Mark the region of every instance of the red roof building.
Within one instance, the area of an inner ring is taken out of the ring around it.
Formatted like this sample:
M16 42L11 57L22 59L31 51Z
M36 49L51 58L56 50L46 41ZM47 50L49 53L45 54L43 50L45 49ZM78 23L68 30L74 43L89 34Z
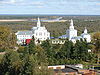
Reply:
M26 44L29 44L30 43L32 39L26 39Z

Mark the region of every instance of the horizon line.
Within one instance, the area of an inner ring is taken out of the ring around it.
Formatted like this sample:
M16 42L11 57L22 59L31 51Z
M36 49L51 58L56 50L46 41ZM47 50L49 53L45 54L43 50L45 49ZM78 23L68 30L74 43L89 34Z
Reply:
M39 16L43 16L41 15L45 16L43 15L50 16L48 15L53 16L61 16L59 15L64 16L100 16L99 14L90 14L92 15L86 14L0 14L0 16L3 15L30 15Z

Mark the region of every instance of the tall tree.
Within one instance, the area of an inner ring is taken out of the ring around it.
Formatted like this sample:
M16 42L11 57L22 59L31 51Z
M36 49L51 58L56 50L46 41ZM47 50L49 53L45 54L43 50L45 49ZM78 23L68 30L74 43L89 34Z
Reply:
M10 50L12 51L9 50L4 56L0 64L1 65L0 68L0 75L18 75L19 71L20 68L22 64L21 65L21 61L18 53L14 51Z
M23 63L21 69L20 67L20 71L19 75L37 75L39 68L37 60L33 55L26 54L24 58L23 59Z
M71 58L73 51L73 45L72 41L66 40L66 41L62 47L60 53L61 51L61 57L67 59L65 58L70 59Z
M75 45L74 48L74 54L73 54L75 58L76 59L77 59L81 60L86 61L88 57L87 58L88 54L88 49L87 42L86 41L81 39L80 41L78 40L77 40Z
M96 53L98 58L97 61L98 65L100 61L99 58L100 60L100 32L98 32L94 34L93 37L93 41L95 48L94 49L94 53Z
M34 54L35 52L35 48L36 48L34 36L33 35L32 39L29 44L25 47L25 51L23 51L29 54Z
M10 28L8 27L0 26L0 49L6 49L4 50L9 49L14 49L14 48L16 45L16 39L14 34Z
M41 47L45 50L48 60L48 61L51 66L54 62L54 58L55 52L53 48L52 50L52 46L49 40L44 41L41 45ZM52 64L51 65L51 63L52 63Z

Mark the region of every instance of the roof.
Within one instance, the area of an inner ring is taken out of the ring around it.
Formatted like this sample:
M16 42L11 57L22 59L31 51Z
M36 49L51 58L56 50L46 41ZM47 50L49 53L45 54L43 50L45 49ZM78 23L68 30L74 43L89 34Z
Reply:
M64 73L69 72L76 72L78 71L71 68L66 68L64 69L54 69L55 72L59 72L60 71Z
M76 65L66 65L66 68L70 68L78 71L79 70L84 70L82 68L76 67L74 66Z
M78 40L82 38L81 36L79 36L71 38L74 39Z
M35 30L39 27L32 27L32 30Z
M86 35L90 35L87 33L82 33L81 36Z
M75 66L75 65L65 65L65 68L63 69L54 69L55 72L60 72L60 71L64 73L73 72L79 72L79 70L87 70L85 69L80 68L76 67Z
M56 37L50 37L50 39L54 39Z
M33 32L31 31L19 31L15 34L18 35L33 35Z
M67 35L63 35L61 36L57 37L59 38L67 38L69 36Z
M26 39L26 44L29 44L30 43L32 39Z

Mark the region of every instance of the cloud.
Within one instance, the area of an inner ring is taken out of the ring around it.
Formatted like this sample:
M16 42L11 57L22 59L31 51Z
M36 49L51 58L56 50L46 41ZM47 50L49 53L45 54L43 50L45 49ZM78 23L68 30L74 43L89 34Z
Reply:
M0 4L3 4L1 5L6 4L13 4L17 1L15 0L7 0L9 1L4 0L0 0Z
M7 4L11 5L9 4L13 5L11 4L18 5L43 5L44 3L39 1L35 1L31 2L33 1L24 2L24 0L11 0L7 1L3 0L0 0L0 4L4 5Z
M100 2L99 0L32 0L34 1L30 0L0 0L0 5L3 6L9 5L10 6L16 6L20 7L18 6L32 7L43 8L43 7L47 8L47 7L51 8L55 8L60 9L58 8L62 9L66 7L70 7L69 6L74 8L75 7L82 7L86 6L95 5L95 4Z
M18 6L17 7L23 6L24 8L24 6L27 7L32 7L43 8L45 4L45 2L41 1L33 1L21 0L8 0L10 1L4 0L0 0L0 6L7 6L7 5L11 7L13 6L14 7Z
M16 3L16 0L10 0L11 3Z

